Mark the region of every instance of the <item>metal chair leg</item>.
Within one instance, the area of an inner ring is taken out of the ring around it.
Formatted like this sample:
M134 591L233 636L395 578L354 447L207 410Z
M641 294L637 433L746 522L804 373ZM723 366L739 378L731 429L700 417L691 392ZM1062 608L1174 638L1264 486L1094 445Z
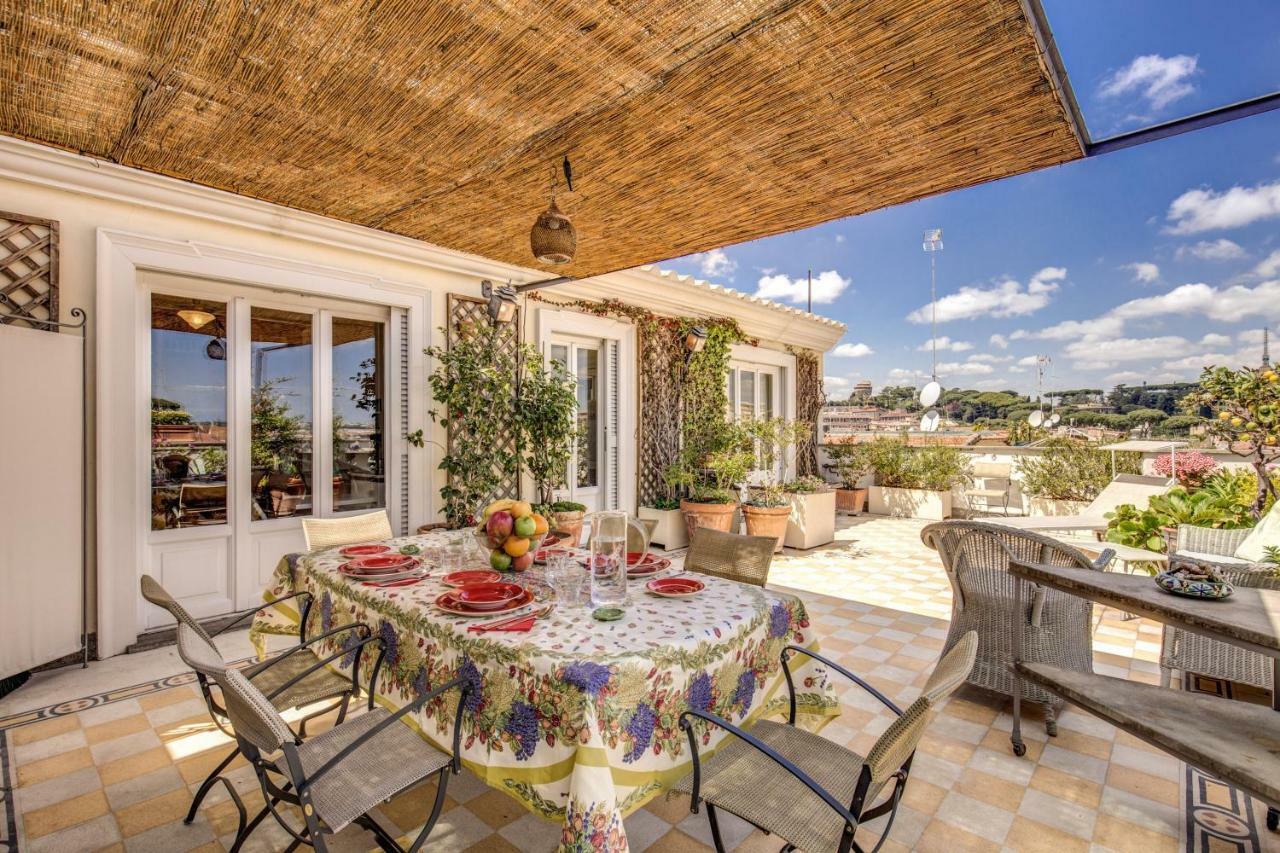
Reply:
M406 853L417 853L431 832L441 813L448 782L450 768L446 767L440 771L437 783L437 792L432 811L423 828Z
M706 803L707 814L714 844L717 853L725 853L725 848L723 844L715 807L710 802Z
M205 797L219 779L220 775L239 753L239 749L233 749L223 760L220 764L211 771L195 794L188 812L184 820L184 824L191 824L195 818L202 802Z

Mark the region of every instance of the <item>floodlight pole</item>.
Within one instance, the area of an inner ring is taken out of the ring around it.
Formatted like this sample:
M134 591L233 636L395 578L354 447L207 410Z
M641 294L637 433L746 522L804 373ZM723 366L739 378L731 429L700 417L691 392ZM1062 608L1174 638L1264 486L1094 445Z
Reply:
M936 261L937 253L943 251L942 229L927 229L923 235L923 250L930 256L931 276L931 354L932 358L931 371L931 381L937 382L936 366L937 362L936 352L937 348L936 311Z

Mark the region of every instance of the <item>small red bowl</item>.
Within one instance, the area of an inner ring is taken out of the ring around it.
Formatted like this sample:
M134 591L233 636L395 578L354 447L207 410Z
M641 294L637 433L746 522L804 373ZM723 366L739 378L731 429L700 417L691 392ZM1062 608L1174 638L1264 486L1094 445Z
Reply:
M486 584L498 582L502 576L497 572L489 569L482 570L466 570L454 572L446 575L441 578L442 583L454 587L460 587L468 585Z
M477 610L490 610L501 609L522 596L525 590L514 583L494 583L469 584L458 588L455 594L455 599L467 607Z
M382 554L390 550L390 546L370 543L345 546L338 551L342 556L355 557L361 557Z
M686 577L670 577L650 580L645 586L649 591L660 596L681 598L695 595L704 589L705 585L700 580Z

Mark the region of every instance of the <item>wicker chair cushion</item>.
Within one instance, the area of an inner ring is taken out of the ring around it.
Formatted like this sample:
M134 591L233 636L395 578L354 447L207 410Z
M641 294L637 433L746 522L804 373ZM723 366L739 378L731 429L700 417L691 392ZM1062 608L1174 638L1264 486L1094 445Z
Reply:
M338 696L351 690L351 681L327 669L323 668L306 677L277 696L272 697L270 701L275 708L283 710ZM249 675L250 682L266 695L270 695L279 687L317 662L317 658L308 652L297 652L255 675Z
M1277 501L1270 510L1248 534L1236 549L1233 556L1239 559L1255 562L1261 562L1267 558L1267 547L1280 547L1280 501Z
M265 752L273 752L286 743L295 739L294 735L279 713L259 690L238 670L228 669L214 678L222 691L227 713L238 738L242 738Z
M763 587L766 583L777 540L773 537L744 536L700 527L694 531L684 565L686 570Z
M760 827L806 851L835 851L838 847L845 823L824 801L769 758L736 737L729 736L711 759L703 762L700 794L704 800ZM863 757L820 736L783 723L761 719L751 729L751 734L794 763L839 802L850 804L863 764ZM692 772L675 784L676 791L692 794ZM870 804L882 785L875 784L867 796Z
M385 509L369 513L350 517L327 519L303 519L302 524L307 550L312 551L331 548L338 546L391 539L394 535Z
M427 743L407 725L398 723L390 726L371 740L363 744L317 781L311 789L312 800L318 816L336 833L356 818L408 787L445 767L451 761L450 756ZM344 748L389 716L386 710L377 708L307 740L298 750L301 765L308 776Z

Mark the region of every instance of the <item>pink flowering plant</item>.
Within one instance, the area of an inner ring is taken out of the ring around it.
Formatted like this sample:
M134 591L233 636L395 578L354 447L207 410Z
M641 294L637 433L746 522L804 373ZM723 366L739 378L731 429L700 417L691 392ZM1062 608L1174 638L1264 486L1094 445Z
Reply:
M1188 489L1200 488L1204 481L1217 467L1216 461L1205 453L1195 450L1176 451L1176 458L1173 453L1160 456L1154 460L1153 469L1158 476L1172 477L1176 467L1176 477L1179 484ZM1172 463L1176 460L1176 466Z

